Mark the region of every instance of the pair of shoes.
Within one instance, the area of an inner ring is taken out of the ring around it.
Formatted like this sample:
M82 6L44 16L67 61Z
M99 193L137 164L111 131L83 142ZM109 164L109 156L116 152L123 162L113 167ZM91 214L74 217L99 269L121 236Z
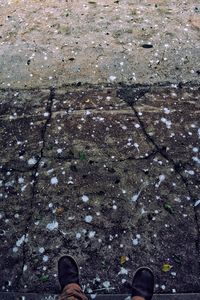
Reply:
M78 266L75 260L70 256L66 255L66 256L61 257L58 262L58 277L62 292L67 287L68 287L68 291L71 286L73 291L74 289L74 294L77 290L77 284L79 288L80 287L79 280L79 271ZM143 267L137 270L134 276L132 284L132 292L131 297L139 296L145 299L146 300L151 300L152 296L153 296L154 284L154 277L153 273L149 268ZM79 292L83 294L83 293L80 288ZM74 287L71 285L75 283Z

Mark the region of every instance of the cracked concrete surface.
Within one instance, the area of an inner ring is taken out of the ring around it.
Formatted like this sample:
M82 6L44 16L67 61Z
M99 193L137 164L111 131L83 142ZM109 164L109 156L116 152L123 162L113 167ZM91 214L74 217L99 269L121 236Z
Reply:
M1 271L0 292L59 293L56 262L60 256L67 253L75 256L81 268L81 281L84 289L88 294L129 293L133 272L142 265L149 265L156 275L155 293L194 293L200 291L200 95L199 79L200 71L199 56L200 8L197 0L183 1L146 0L138 1L77 1L1 0L0 5L1 12L0 21L0 184L0 265Z
M1 261L3 273L0 284L3 291L39 292L59 292L56 265L59 255L70 253L76 257L81 267L82 283L87 293L106 292L129 292L133 273L136 268L145 264L153 268L156 275L156 292L198 292L200 267L199 260L199 224L200 219L198 202L199 192L199 123L198 108L200 103L198 86L169 86L124 87L72 87L62 90L40 90L2 91L1 103L2 145L7 142L7 136L13 136L2 153L0 188L1 204ZM163 268L166 264L170 265L170 270L164 273ZM15 122L25 119L24 126Z

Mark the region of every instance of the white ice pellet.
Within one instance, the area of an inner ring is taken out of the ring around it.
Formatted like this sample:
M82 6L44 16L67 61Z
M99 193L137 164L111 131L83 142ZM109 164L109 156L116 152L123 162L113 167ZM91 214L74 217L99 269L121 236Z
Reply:
M29 165L33 165L37 163L37 159L36 161L35 157L33 157L29 159L28 162Z
M24 243L25 239L25 235L24 235L19 239L18 240L17 239L16 246L19 247Z
M13 247L13 251L14 253L18 252L18 248L17 247Z
M52 177L51 180L51 184L53 185L57 185L58 184L58 180L57 177Z
M123 285L127 280L123 278L121 281Z
M51 231L53 231L53 230L58 228L58 222L57 221L53 221L52 223L47 224L46 228Z
M169 114L170 113L170 109L166 108L163 108L163 110L165 114Z
M76 233L76 239L80 239L81 237L81 233Z
M132 240L133 244L134 245L136 245L134 246L138 245L139 242L137 238Z
M121 269L119 273L117 274L120 275L128 275L128 270L123 267L121 267Z
M162 117L161 120L161 122L165 124L168 129L170 129L172 124L172 122L171 121L166 119L167 118Z
M42 253L40 254L44 253L45 249L42 247L39 248L39 253Z
M109 81L115 81L116 80L116 76L111 75L109 78Z
M63 149L59 149L61 148L57 149L57 153L59 154L63 152Z
M87 195L83 195L82 197L82 201L85 203L89 201L89 197Z
M199 205L200 204L200 200L197 200L194 205L195 207Z
M46 255L43 256L43 261L46 262L48 261L49 257Z
M197 153L199 149L197 147L193 147L192 150L193 152Z
M140 128L140 125L138 124L133 125L136 127L134 128Z
M94 238L94 237L96 233L95 231L90 231L88 235L89 238Z
M165 285L161 285L161 289L164 290L166 289L166 286Z
M23 271L24 273L27 269L27 265L24 265L23 267Z
M200 127L198 130L198 136L200 140Z
M19 179L18 177L18 183L23 183L24 182L24 178L20 177Z
M103 286L108 289L110 286L110 282L109 281L105 281L104 283L103 281Z
M159 177L159 181L155 186L155 187L159 187L160 185L165 179L166 178L165 175L160 175Z
M85 222L87 223L91 223L93 218L91 215L89 215L85 217Z

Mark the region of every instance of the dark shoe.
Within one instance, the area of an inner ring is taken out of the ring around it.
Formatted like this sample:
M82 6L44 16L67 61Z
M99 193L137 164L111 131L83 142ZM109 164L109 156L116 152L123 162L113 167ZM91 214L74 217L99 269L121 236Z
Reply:
M66 285L73 283L79 284L79 271L78 266L75 260L71 256L67 255L61 257L58 262L58 278L61 288L62 291Z
M149 268L143 267L137 270L134 276L132 284L132 297L137 296L143 297L146 300L151 300L152 296L153 296L154 286L154 277L153 273Z

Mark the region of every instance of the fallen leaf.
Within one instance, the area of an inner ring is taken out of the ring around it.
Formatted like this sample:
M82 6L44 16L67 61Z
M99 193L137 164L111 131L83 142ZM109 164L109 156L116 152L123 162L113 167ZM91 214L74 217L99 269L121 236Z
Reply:
M57 208L56 209L56 214L60 215L64 212L64 208L63 207L59 207Z
M127 260L126 256L122 255L120 258L120 264L123 265L126 261Z
M163 264L162 269L163 272L169 272L173 266L169 264L165 263L167 264Z
M167 203L164 204L164 209L171 214L175 213L174 212L174 211L171 205Z

